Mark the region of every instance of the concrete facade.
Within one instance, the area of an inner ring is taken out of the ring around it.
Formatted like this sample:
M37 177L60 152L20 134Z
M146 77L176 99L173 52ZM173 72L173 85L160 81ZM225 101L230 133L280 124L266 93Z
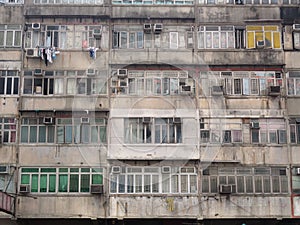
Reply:
M0 192L5 193L0 205L0 224L45 224L53 222L63 224L158 224L162 225L177 224L297 224L300 216L300 109L300 13L299 0L192 1L130 0L41 0L13 1L3 0L0 7Z

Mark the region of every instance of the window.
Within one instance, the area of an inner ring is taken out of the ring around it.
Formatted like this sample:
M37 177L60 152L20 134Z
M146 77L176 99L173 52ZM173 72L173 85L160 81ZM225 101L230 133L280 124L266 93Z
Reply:
M237 119L237 120L234 121L230 119L206 119L202 118L200 122L200 143L242 143L242 126L241 121Z
M0 95L18 95L19 93L19 76L18 71L12 70L0 70Z
M142 31L129 31L131 32L123 31L114 31L113 34L113 48L125 49L132 48L144 48L144 32Z
M281 168L277 167L271 168L260 168L256 167L254 168L248 167L238 168L225 168L209 167L203 171L202 182L202 193L216 193L220 191L220 186L225 185L231 186L231 192L238 194L252 194L273 194L288 193L288 177L286 172L286 168Z
M178 95L190 93L194 93L195 86L193 78L188 77L188 73L185 71L177 71L128 71L128 77L124 78L121 78L116 75L112 77L111 82L111 93L116 94L142 95L165 95Z
M56 1L52 0L34 0L34 3L37 4L69 4L73 5L80 4L95 5L99 5L103 4L103 0L74 0L76 1L72 0L54 0Z
M293 45L295 49L300 49L300 32L293 32Z
M23 94L38 95L98 95L107 93L107 83L106 72L102 71L97 71L96 74L91 77L87 75L86 71L43 71L44 76L38 76L34 74L34 71L24 71L24 81Z
M8 174L0 174L0 191L8 193L15 193L15 189L14 185L16 183L11 181L15 178L12 178L13 175L9 174Z
M0 143L15 143L16 141L16 130L17 132L16 123L16 119L14 118L7 118L4 117L0 118Z
M234 48L234 42L235 44L234 37L234 27L230 26L201 26L199 27L198 38L198 48L201 49L221 49Z
M145 118L130 118L125 120L125 143L133 144L148 143L163 143L167 144L174 143L182 143L182 121L174 121L177 119L179 120L180 118L150 118L150 122L145 122Z
M4 3L11 4L24 4L24 0L3 0Z
M278 26L248 26L246 27L247 39L247 43L246 47L249 49L254 48L267 48L280 49L281 47L281 35Z
M0 48L21 47L22 30L21 25L0 25Z
M118 174L112 173L111 172L110 193L129 193L133 194L138 193L150 194L161 193L171 193L190 194L197 193L197 178L196 169L193 167L183 167L179 168L175 167L169 167L170 171L164 173L163 168L155 167L122 167L122 172Z
M89 124L81 123L81 118L57 118L55 122L55 118L52 117L53 123L45 123L44 118L22 118L21 129L21 143L56 143L61 144L66 143L70 144L87 143L106 143L106 120L103 118L89 118Z
M190 5L194 4L194 1L192 0L113 0L112 3L115 4L134 4L141 5L139 4L152 5L163 5L167 4L168 5L172 4L181 5Z
M246 96L255 95L268 95L270 86L282 86L282 76L281 72L269 71L270 72L254 71L237 71L233 72L227 71L225 72L201 72L199 77L200 81L200 95L209 95L214 93L209 90L214 86L221 86L224 94L227 95L242 95Z
M287 139L286 128L285 123L283 119L261 119L254 122L254 123L258 124L253 127L252 128L250 124L251 133L251 137L252 143L256 143L275 144L283 144L287 143Z
M103 168L21 168L21 184L26 185L30 185L30 192L37 193L85 193L90 192L90 184L98 184L103 185Z
M73 25L47 25L41 24L39 29L32 29L31 25L29 24L26 31L24 41L25 39L25 48L36 48L36 46L47 47L57 47L61 49L79 49L91 47L100 47L100 40L98 36L94 36L93 31L98 30L102 31L102 25L95 26Z
M290 133L290 142L294 144L300 144L300 118L291 118L289 121L290 125L289 123Z
M300 71L290 71L287 75L287 94L292 96L293 95L300 95Z

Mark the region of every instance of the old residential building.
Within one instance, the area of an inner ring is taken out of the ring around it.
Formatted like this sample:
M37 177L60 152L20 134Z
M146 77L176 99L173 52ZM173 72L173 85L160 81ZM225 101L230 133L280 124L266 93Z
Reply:
M152 225L279 224L298 224L300 216L300 5L300 0L70 0L0 0L0 224L63 224Z

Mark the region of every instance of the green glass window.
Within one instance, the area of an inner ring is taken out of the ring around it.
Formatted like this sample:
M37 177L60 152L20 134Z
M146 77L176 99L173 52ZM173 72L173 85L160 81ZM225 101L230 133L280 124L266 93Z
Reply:
M38 174L33 174L31 178L31 192L38 192Z
M49 192L55 192L56 190L56 175L55 174L51 174L50 176L49 174Z
M77 174L71 174L70 177L70 192L78 192L79 190L79 175Z
M21 177L21 184L30 184L30 175L26 174L23 174Z
M90 179L90 175L88 174L81 174L81 187L80 191L83 192L89 192Z
M101 174L93 174L92 177L92 184L103 184L103 178Z
M47 175L46 174L42 174L40 177L40 192L47 192Z
M68 188L68 175L66 174L60 174L59 177L59 192L67 192Z

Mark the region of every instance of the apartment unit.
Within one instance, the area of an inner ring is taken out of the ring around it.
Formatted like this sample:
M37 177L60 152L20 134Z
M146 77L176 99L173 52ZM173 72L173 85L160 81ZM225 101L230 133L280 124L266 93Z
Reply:
M0 224L8 225L25 224L133 225L140 224L158 225L273 224L298 224L300 216L300 81L300 0L69 0L1 0L0 5L0 209Z

